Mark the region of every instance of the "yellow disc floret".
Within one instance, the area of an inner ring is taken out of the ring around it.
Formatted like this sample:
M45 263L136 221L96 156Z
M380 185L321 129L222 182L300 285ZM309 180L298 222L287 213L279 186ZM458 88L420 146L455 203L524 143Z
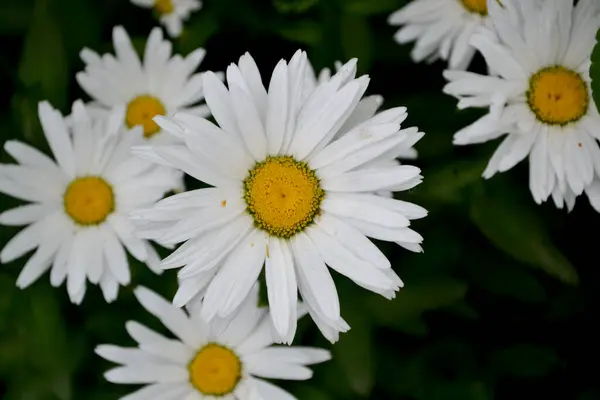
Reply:
M112 188L105 180L100 177L94 176L86 176L75 179L71 182L64 193L64 205L65 211L78 225L96 225L104 222L109 215L114 211L115 202Z
M233 392L240 380L242 371L242 366L239 357L231 350L218 344L211 343L202 347L195 357L189 365L190 383L205 396L223 396Z
M126 119L126 125L130 128L140 125L144 128L144 135L147 139L152 136L160 130L160 128L152 119L157 115L166 115L166 110L160 100L155 97L148 95L142 95L133 99L127 106Z
M315 216L319 213L321 203L325 194L315 173L305 162L300 162L289 156L274 156L256 164L244 181L244 197L247 204L247 211L253 218L256 226L273 236L288 238L301 231L314 220Z
M174 10L174 4L173 6L172 0L156 0L154 4L154 8L158 13L162 15L171 14Z
M530 85L527 95L527 101L530 108L540 122L550 125L564 125L578 120L587 113L590 99L587 85L581 76L576 72L561 66L553 66L542 69L532 76L530 80Z
M487 16L488 11L487 8L487 1L485 0L461 0L461 1L463 5L469 12L479 14L483 16Z

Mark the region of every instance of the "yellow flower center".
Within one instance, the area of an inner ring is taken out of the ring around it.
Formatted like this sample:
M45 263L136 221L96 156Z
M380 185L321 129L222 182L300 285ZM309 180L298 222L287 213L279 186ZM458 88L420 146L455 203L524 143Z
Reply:
M301 231L312 222L319 211L321 202L325 194L315 173L304 162L300 162L289 156L268 157L265 161L256 164L244 181L244 197L247 204L247 211L253 217L256 226L273 236L288 238Z
M531 77L529 89L527 93L527 97L528 105L539 121L549 125L564 125L578 120L586 114L588 109L590 99L587 85L583 78L576 72L560 66L553 66L542 69Z
M172 2L172 0L156 0L154 4L154 7L156 11L160 14L169 14L173 12L174 10L174 6Z
M203 347L197 354L188 367L190 376L190 381L193 386L205 396L222 396L232 393L237 385L241 377L242 368L240 360L234 352L227 348L217 344L211 343Z
M487 16L488 11L487 8L487 1L485 0L460 0L467 11L474 13L479 14L483 16Z
M88 176L74 179L67 188L64 194L64 205L65 211L77 224L84 225L94 225L102 223L114 210L114 196L112 188L104 179L96 176Z
M148 95L142 95L133 99L128 105L126 115L126 125L130 128L140 125L144 128L144 135L147 139L158 132L161 128L152 119L157 115L166 115L166 110L162 103L155 97Z

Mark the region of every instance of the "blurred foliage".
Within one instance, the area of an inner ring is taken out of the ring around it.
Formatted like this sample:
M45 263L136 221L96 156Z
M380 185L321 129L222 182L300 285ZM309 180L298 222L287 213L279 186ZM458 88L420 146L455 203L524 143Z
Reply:
M527 164L486 181L480 176L497 143L461 148L451 146L452 134L481 115L478 110L457 111L454 100L442 94L444 64L415 64L409 59L410 47L394 44L386 16L407 3L401 0L206 0L202 10L192 15L181 38L174 41L175 50L185 55L200 45L208 50L202 69L222 70L248 50L264 72L270 71L281 57L289 58L298 47L306 49L316 70L359 56L359 71L371 75L370 92L384 95L384 107L403 105L410 111L407 126L416 125L427 134L417 146L420 158L413 162L424 170L425 183L399 197L424 205L431 214L413 225L425 237L424 254L413 254L388 243L379 243L406 284L394 301L385 300L336 275L344 316L353 327L333 348L334 360L316 367L312 381L282 383L302 400L404 399L415 400L499 400L520 397L589 400L600 398L596 369L598 328L597 300L600 289L600 274L597 264L597 232L600 219L582 197L570 215L549 205L536 206L528 191ZM101 374L111 366L92 352L97 343L133 344L123 329L125 321L135 319L161 330L159 323L141 309L131 292L134 285L144 284L171 298L176 289L175 272L156 276L134 261L133 285L121 290L117 304L105 305L97 288L92 288L80 308L69 304L64 288L52 289L46 277L22 292L13 285L25 259L5 265L0 272L0 398L4 400L112 400L129 392L133 388L106 383ZM156 22L151 13L122 0L1 0L0 5L0 41L3 51L0 72L0 129L3 142L14 137L47 150L36 116L37 101L47 99L66 112L72 100L85 97L74 80L74 74L83 67L78 55L83 46L110 52L112 26L124 25L139 50ZM307 318L300 323L297 343L330 347ZM18 229L1 227L0 240L2 246ZM15 206L18 202L2 195L0 210ZM600 55L597 50L591 74L596 78ZM473 70L486 71L481 59L477 59ZM3 151L1 161L11 161Z

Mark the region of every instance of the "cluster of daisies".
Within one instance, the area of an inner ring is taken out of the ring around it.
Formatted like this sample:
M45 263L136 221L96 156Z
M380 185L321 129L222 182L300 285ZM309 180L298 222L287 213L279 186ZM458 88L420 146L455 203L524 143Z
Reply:
M126 328L138 345L135 349L102 344L95 350L101 357L120 365L105 374L110 382L146 385L122 399L289 399L294 397L266 380L273 379L304 380L311 377L310 365L330 359L328 350L292 346L298 319L308 313L325 337L333 343L351 327L342 318L339 299L329 267L365 288L391 299L403 284L386 257L369 238L393 242L409 250L420 253L422 237L410 228L411 220L427 216L424 208L393 198L392 193L412 188L421 182L420 170L396 159L417 157L413 145L424 135L416 128L400 129L408 114L403 106L379 112L382 96L364 96L370 78L356 75L357 59L316 74L303 50L276 65L266 87L254 59L246 53L223 73L197 72L206 51L198 49L184 57L173 53L160 28L153 28L140 59L123 27L113 28L114 54L99 54L87 48L80 51L85 67L75 78L90 98L89 102L76 101L66 116L46 102L39 103L39 119L52 156L16 140L3 146L17 163L0 165L0 191L27 203L0 214L0 224L25 227L0 251L0 260L6 264L32 251L16 282L23 289L49 271L52 286L65 284L71 302L80 305L90 284L99 286L107 303L117 300L119 288L131 284L129 255L145 264L155 273L178 268L179 288L170 302L144 286L133 289L141 305L161 321L174 337L166 337L138 323L129 321ZM258 307L259 280L264 270L269 307ZM173 11L192 2L150 2L156 9ZM187 190L184 177L199 180L201 189ZM173 250L164 260L158 256L157 246ZM168 28L177 19L162 15Z
M488 113L453 136L455 145L482 143L505 136L483 173L485 179L510 169L525 159L529 158L529 188L538 205L551 197L558 208L573 208L577 197L585 192L593 207L600 213L600 116L591 95L589 68L596 33L600 27L600 2L595 0L416 0L390 16L389 23L402 26L394 38L401 43L416 41L412 54L414 61L446 59L450 68L443 73L448 82L443 91L457 98L459 109L476 107L488 109ZM487 65L488 74L484 75L466 71L476 52L481 53Z
M264 379L305 380L313 374L307 366L330 359L328 350L292 346L298 319L308 313L324 336L333 343L351 327L342 318L338 296L329 267L366 289L392 299L403 284L387 258L370 239L393 242L412 252L421 252L422 237L410 227L412 220L427 216L425 208L393 198L393 192L411 189L423 181L418 168L397 161L417 157L413 146L424 135L416 128L400 128L407 115L404 106L378 111L384 99L377 95L365 96L370 78L356 75L357 59L316 74L303 50L276 65L266 85L252 56L244 54L223 73L197 70L206 52L199 48L186 56L174 55L160 28L152 29L140 59L123 27L113 29L114 56L83 48L81 56L86 68L75 77L92 101L75 101L69 115L62 114L45 101L39 104L39 118L53 157L15 140L3 146L18 164L0 164L0 191L28 203L0 214L2 225L25 226L0 252L0 262L8 263L34 250L16 281L24 289L49 270L52 286L65 284L72 303L82 303L89 283L99 286L107 303L117 300L119 288L131 284L129 255L158 274L167 269L178 269L179 288L170 302L145 287L136 287L134 293L143 307L161 321L174 337L165 337L134 321L125 326L138 346L130 349L105 344L95 349L100 356L119 365L105 374L110 382L146 385L125 400L294 399L291 395ZM390 17L392 23L405 26L396 34L399 42L418 40L413 53L414 60L449 60L447 93L460 98L459 107L489 107L489 113L455 135L455 144L478 143L508 135L492 158L484 177L509 169L529 155L531 166L530 188L538 204L551 196L558 206L572 207L576 197L584 191L600 209L600 133L596 132L600 118L591 99L588 72L595 31L600 27L600 5L593 0L549 0L416 0ZM180 35L183 21L201 5L197 0L132 0L135 4L154 8L171 36ZM488 62L488 76L465 71L477 49ZM258 283L264 270L269 307L259 307ZM201 182L202 189L186 190L185 177ZM173 250L161 260L155 246Z

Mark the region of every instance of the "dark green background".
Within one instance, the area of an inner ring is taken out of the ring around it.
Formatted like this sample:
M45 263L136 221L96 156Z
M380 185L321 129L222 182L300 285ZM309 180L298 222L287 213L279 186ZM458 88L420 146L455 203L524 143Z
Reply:
M336 276L344 316L354 328L333 347L334 360L316 367L312 381L281 384L303 400L351 399L478 400L528 398L554 398L585 400L598 399L598 294L600 275L598 268L598 230L600 219L582 196L571 215L550 205L535 206L527 187L527 163L485 182L480 176L497 143L454 149L451 143L453 132L475 120L483 111L456 111L455 100L442 94L444 64L413 64L409 57L410 46L399 46L391 40L395 29L387 25L387 16L406 2L400 0L207 0L203 9L193 15L183 36L175 42L175 49L184 54L201 45L209 51L201 69L223 70L246 50L253 55L266 77L280 58L288 58L299 48L306 49L316 69L333 66L333 61L359 57L359 72L371 74L370 92L385 95L384 108L404 104L410 111L406 126L417 125L427 134L417 146L420 155L415 164L423 169L424 184L400 197L428 207L430 216L413 224L424 237L425 254L413 254L388 244L380 244L407 285L392 303L373 295ZM92 352L98 343L134 344L125 334L124 323L131 318L162 329L134 300L131 286L121 290L117 304L105 304L97 287L89 291L81 307L70 305L64 288L51 289L47 276L23 292L13 286L25 257L0 269L0 398L8 400L111 400L135 388L106 383L101 374L111 366ZM140 49L155 21L150 11L133 6L126 0L0 0L0 129L2 141L15 137L48 151L35 114L38 100L47 99L66 113L72 100L85 97L73 78L83 66L77 54L84 45L103 52L111 51L111 27L123 24ZM158 277L136 263L132 280L172 297L176 288L174 271ZM296 343L330 347L307 318L301 322ZM18 229L1 227L0 240L2 246ZM19 202L2 195L0 209L10 208ZM472 69L484 71L482 60L477 58ZM2 162L11 162L2 150Z

